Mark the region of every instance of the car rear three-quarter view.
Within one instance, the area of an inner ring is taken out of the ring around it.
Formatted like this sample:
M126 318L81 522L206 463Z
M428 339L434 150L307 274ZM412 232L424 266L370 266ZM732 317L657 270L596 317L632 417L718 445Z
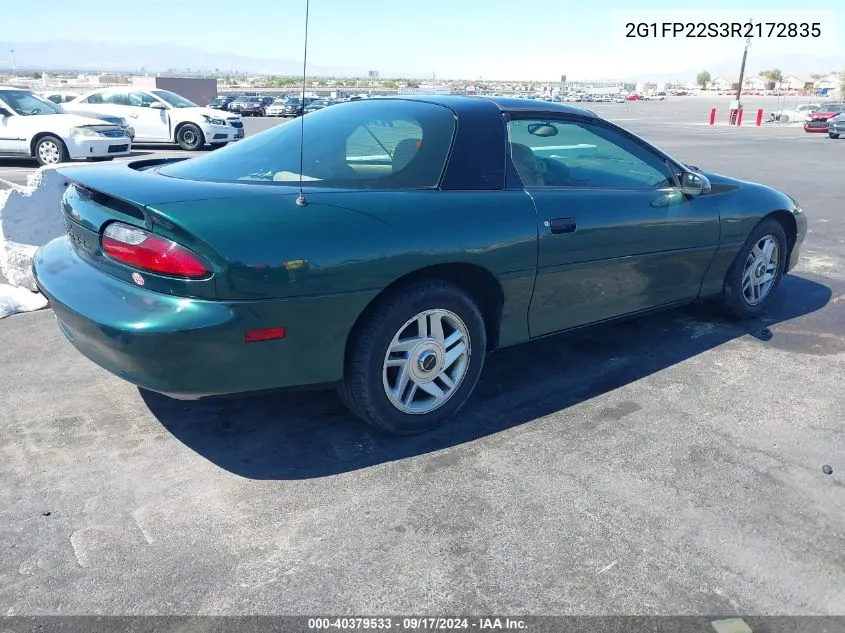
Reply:
M712 297L736 318L760 315L776 290L781 276L795 265L807 225L802 209L790 198L774 189L700 171L681 164L639 138L585 110L563 105L488 98L435 96L360 100L315 111L294 124L282 125L198 158L149 160L92 169L63 169L70 182L61 202L68 234L40 248L33 266L38 285L52 303L61 331L81 353L111 372L143 388L186 399L288 387L335 385L353 413L381 430L404 434L431 429L452 418L471 396L488 352L547 335Z

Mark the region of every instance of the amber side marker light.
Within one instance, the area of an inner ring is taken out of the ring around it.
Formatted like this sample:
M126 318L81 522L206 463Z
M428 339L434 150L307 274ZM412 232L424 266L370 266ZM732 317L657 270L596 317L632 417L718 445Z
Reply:
M286 330L284 327L276 327L274 328L256 330L250 330L245 332L245 342L248 343L265 341L285 338Z

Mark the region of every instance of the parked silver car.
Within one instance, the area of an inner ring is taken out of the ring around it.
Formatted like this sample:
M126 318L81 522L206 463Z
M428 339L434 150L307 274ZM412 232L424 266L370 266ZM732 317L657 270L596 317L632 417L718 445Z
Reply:
M828 120L828 134L829 138L834 139L840 138L840 135L845 135L845 111L829 119Z

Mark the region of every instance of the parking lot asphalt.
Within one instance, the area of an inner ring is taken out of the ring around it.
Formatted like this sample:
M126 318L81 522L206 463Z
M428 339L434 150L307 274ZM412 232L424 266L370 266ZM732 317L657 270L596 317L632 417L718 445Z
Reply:
M692 126L710 110L650 101L612 116L689 164L779 187L797 199L807 211L810 228L799 268L784 279L776 301L764 318L735 324L716 316L704 305L516 347L491 356L477 391L454 425L423 437L397 439L378 435L353 419L332 392L281 394L213 402L180 402L141 392L83 359L60 334L49 310L0 320L0 614L315 614L321 613L684 614L845 614L845 389L845 229L841 215L840 170L845 144L783 125L751 130ZM249 133L276 121L247 120ZM590 104L600 112L623 104Z

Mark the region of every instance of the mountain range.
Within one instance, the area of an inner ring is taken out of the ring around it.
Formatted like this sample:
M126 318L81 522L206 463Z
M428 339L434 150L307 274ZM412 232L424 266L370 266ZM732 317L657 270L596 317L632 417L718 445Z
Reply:
M0 65L0 69L11 68L12 60L8 51L13 50L17 71L61 70L115 72L164 72L170 70L215 73L240 72L294 76L302 73L302 62L298 60L261 58L223 52L211 52L189 47L166 43L155 43L143 45L130 45L63 40L51 40L39 42L0 42ZM750 77L764 70L779 68L785 74L805 74L845 71L845 56L829 56L786 55L755 58L752 53L747 60L746 75ZM710 62L702 60L701 67L678 72L651 72L647 69L637 75L615 79L658 82L693 80L700 71L707 70L713 78L738 76L740 59ZM368 69L339 65L308 65L309 76L365 77ZM379 74L383 77L425 78L430 75L411 72L406 69L382 69Z

